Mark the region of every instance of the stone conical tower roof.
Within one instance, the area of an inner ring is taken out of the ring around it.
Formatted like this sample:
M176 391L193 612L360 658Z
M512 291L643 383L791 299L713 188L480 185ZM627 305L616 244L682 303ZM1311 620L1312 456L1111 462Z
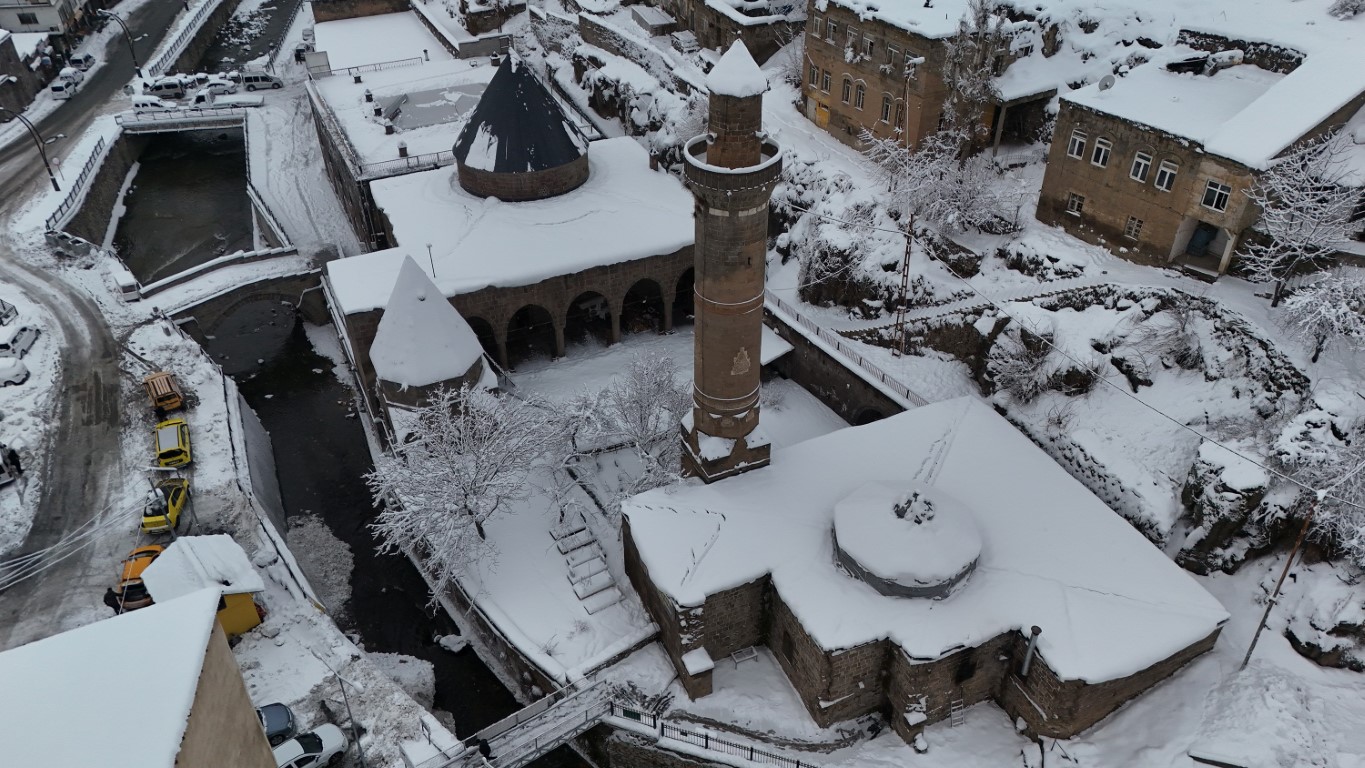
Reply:
M380 321L371 348L370 357L378 378L405 387L422 387L463 377L479 359L483 351L477 336L465 320L412 258L406 257L400 269L391 296Z
M454 145L453 152L460 166L491 173L522 173L544 171L573 163L587 153L587 143L569 121L556 101L535 76L528 65L515 56L507 56L490 82Z

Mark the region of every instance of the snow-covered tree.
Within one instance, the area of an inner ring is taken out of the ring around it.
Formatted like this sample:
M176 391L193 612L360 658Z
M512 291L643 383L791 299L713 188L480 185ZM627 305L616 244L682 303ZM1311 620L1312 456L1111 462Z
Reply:
M1301 268L1314 265L1330 255L1337 244L1346 238L1356 193L1342 183L1346 169L1346 140L1341 134L1333 133L1307 142L1291 150L1260 175L1245 193L1261 210L1258 227L1266 237L1248 245L1239 263L1252 280L1276 282L1271 306L1277 306L1283 297L1284 280Z
M961 134L947 131L929 135L912 150L892 138L881 139L865 131L862 135L866 154L879 168L883 188L887 190L886 206L901 215L912 215L947 229L962 231L973 228L997 227L1015 220L1021 198L988 158L983 155L961 156Z
M1291 331L1314 343L1312 361L1316 363L1322 351L1333 342L1341 340L1365 340L1365 277L1355 270L1337 269L1329 275L1297 291L1284 301L1281 320Z
M995 55L1008 48L1008 40L1003 28L1005 17L999 12L995 0L970 0L954 35L946 40L943 79L948 92L943 108L943 123L946 130L960 140L959 149L964 153L990 133L985 120L988 106L999 100L999 92L994 83L993 67Z
M1365 12L1365 0L1337 0L1328 8L1328 13L1336 18L1345 20Z
M419 546L429 555L423 564L438 590L480 558L497 555L486 539L484 527L489 520L507 512L510 504L529 496L528 475L533 465L552 451L563 438L562 421L556 410L535 398L519 399L467 387L437 392L430 404L416 411L415 438L380 459L365 479L376 500L385 507L372 525L381 542L381 552Z

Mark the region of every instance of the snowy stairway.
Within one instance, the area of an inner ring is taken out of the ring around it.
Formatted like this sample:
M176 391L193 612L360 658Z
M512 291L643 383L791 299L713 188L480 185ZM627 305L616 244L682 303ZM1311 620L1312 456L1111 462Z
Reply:
M550 530L550 534L555 540L558 551L565 556L568 572L567 576L574 592L590 615L598 612L621 601L623 597L608 569L605 555L595 536L581 518L567 521Z

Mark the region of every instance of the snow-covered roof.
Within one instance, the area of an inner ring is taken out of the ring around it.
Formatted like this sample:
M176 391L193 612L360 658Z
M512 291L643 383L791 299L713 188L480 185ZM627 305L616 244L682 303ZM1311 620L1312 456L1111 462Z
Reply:
M1180 48L1154 62L1137 67L1123 77L1117 78L1111 88L1103 91L1097 83L1064 95L1064 100L1134 123L1146 126L1203 144L1221 131L1227 123L1273 88L1285 76L1247 64L1234 66L1211 75L1171 72L1164 63L1196 55L1194 49Z
M48 43L50 35L46 32L29 33L13 32L11 35L18 54L23 59L39 50Z
M709 91L714 94L740 98L760 95L768 89L767 79L742 41L737 38L730 47L706 76L706 84Z
M710 485L688 483L646 492L624 503L635 544L654 584L683 606L701 605L708 596L771 574L774 587L817 644L834 651L889 637L912 657L931 660L964 645L977 645L1004 632L1040 625L1039 652L1060 678L1099 682L1131 675L1211 634L1228 617L1226 610L1195 581L998 414L973 397L928 405L869 425L841 430L774 453L771 466ZM981 536L981 555L974 574L951 596L941 600L887 597L836 567L831 532L835 506L855 491L874 483L905 490L916 476L972 511Z
M767 365L793 350L793 346L765 324L762 328L760 354L761 365Z
M378 326L370 354L378 378L404 386L422 387L462 377L482 355L481 343L466 321L439 291L428 274L409 256L402 262L388 303Z
M1346 150L1343 165L1343 183L1355 186L1365 186L1365 107L1363 107L1343 126L1342 131L1346 138Z
M388 218L399 247L328 262L327 271L333 297L346 315L385 307L404 257L411 256L421 264L427 263L426 243L432 243L437 287L448 297L492 286L503 287L533 284L555 276L656 255L672 253L693 243L692 197L675 177L649 169L647 151L631 138L623 137L590 143L588 181L570 193L542 200L512 203L474 197L459 187L453 166L371 182L373 198Z
M405 143L409 156L449 151L454 137L476 106L485 87L497 69L479 65L480 59L463 60L446 60L363 73L361 83L355 84L352 77L338 75L311 81L318 95L333 115L363 164L398 161L398 143ZM393 106L398 105L397 115L392 121L397 129L393 134L386 133L385 118L372 114L376 104L393 114ZM367 90L372 94L374 101L364 101Z
M314 25L315 50L327 52L330 65L333 70L427 56L433 61L441 61L453 58L442 44L412 11L399 12L321 22Z
M225 595L264 591L264 583L241 547L227 534L217 534L205 536L182 536L170 544L143 573L142 578L153 599L161 602L211 587Z
M587 150L587 141L568 120L560 106L534 74L530 66L518 56L508 55L488 83L477 105L469 116L454 145L454 154L457 160L474 169L501 173L518 173L547 170L578 160Z
M219 596L216 590L206 590L103 620L0 653L0 730L5 766L99 766L103 768L174 768L186 728L214 623Z

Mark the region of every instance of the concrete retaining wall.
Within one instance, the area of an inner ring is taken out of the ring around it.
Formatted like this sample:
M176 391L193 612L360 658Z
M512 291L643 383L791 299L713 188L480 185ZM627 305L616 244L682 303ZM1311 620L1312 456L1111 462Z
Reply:
M801 385L851 424L863 424L903 412L905 408L862 378L843 362L836 359L784 322L781 317L765 310L765 323L782 338L792 344L794 350L773 362L771 368Z
M219 31L235 11L239 2L224 2L208 16L167 72L192 72L197 70L204 54L209 48Z
M150 140L150 136L120 135L113 142L103 162L88 183L88 189L82 203L64 228L66 232L97 244L102 244L113 209L128 173Z

